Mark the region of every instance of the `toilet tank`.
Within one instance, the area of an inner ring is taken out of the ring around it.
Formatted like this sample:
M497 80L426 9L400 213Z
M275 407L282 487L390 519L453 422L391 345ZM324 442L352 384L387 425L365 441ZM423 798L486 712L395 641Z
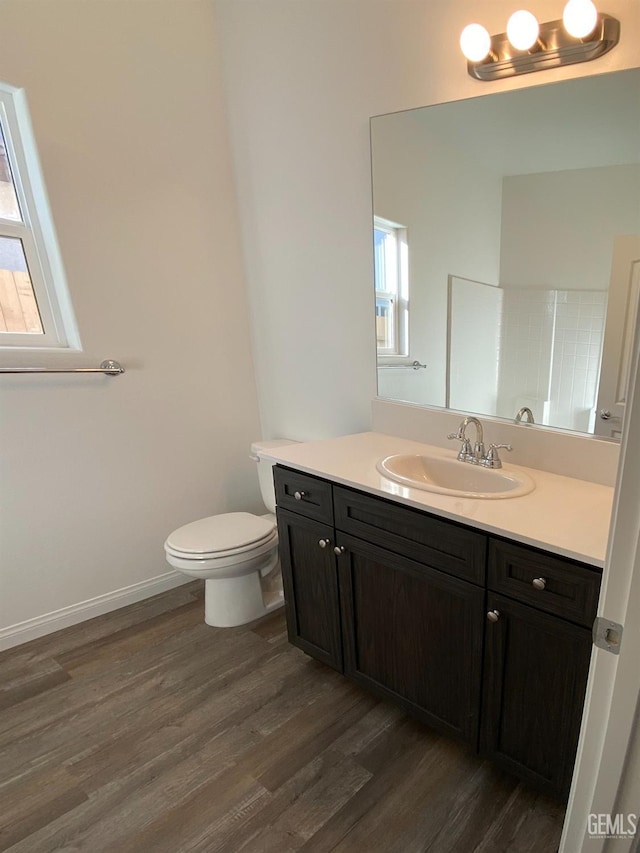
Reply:
M252 443L251 448L251 458L257 462L259 484L262 497L265 506L269 512L275 513L276 503L273 479L273 473L272 468L275 463L273 457L269 455L274 449L288 445L300 443L296 441L288 439L276 439Z

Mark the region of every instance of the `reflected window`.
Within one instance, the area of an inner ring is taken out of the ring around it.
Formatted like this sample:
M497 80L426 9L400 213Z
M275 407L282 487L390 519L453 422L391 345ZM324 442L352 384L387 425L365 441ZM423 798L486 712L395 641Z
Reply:
M377 351L379 356L408 356L408 254L407 231L405 226L374 216L374 270L376 309L376 329Z

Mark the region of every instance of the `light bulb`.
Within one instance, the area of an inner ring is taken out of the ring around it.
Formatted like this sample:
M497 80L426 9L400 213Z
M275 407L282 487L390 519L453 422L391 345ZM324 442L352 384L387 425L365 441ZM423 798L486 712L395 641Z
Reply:
M569 34L575 38L583 38L592 33L596 25L598 14L597 9L592 0L569 0L565 7L563 14L563 23L566 30Z
M465 27L462 32L460 38L460 46L464 55L469 61L476 62L480 62L489 54L491 46L491 39L488 31L481 24L473 23Z
M539 25L537 20L531 12L524 10L519 10L512 14L507 23L507 35L510 42L517 50L525 51L530 49L537 41L539 34Z

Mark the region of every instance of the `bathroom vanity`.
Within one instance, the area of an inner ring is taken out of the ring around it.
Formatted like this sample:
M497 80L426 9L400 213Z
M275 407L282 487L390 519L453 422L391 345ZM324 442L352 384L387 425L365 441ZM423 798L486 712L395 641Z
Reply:
M285 448L274 470L280 547L289 641L379 695L397 702L416 718L457 739L552 794L566 797L571 782L591 652L591 627L596 614L601 578L602 553L581 554L567 547L573 525L588 526L590 521L605 534L599 550L604 551L613 489L534 471L537 487L531 494L509 500L464 500L396 486L375 472L375 456L392 446L415 444L390 437L367 434ZM533 543L530 529L537 513L541 532L548 488L562 489L577 490L565 506L566 528L561 517ZM504 527L487 519L504 519Z

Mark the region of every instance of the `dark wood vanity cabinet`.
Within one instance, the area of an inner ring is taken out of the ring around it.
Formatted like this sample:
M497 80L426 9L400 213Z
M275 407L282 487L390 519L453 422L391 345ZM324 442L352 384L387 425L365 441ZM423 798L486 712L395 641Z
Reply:
M484 589L383 549L338 532L337 543L346 550L338 558L343 633L345 673L373 691L396 701L420 720L477 746L481 671Z
M486 534L399 504L279 466L274 469L278 510L278 522L289 640L307 653L341 671L369 689L398 703L419 719L470 744L475 749L549 793L566 797L574 764L591 650L590 627L595 617L601 576L597 569Z
M349 489L334 485L333 492L343 636L345 673L374 691L398 702L416 717L447 733L477 746L481 679L486 537L461 526Z
M335 543L332 485L325 480L278 466L274 471L279 543L289 641L322 662L343 672L342 645L337 568L334 551Z
M583 708L592 644L590 628L596 615L601 576L598 570L514 543L492 538L489 543L487 616L483 681L483 706L480 745L482 752L507 769L515 772L552 794L567 795L570 786Z
M480 750L495 762L525 778L551 794L567 795L570 786L579 733L592 645L589 630L490 592L487 605L490 611L498 614L497 622L487 622Z
M278 510L277 516L280 553L289 641L313 657L343 672L342 651L342 638L340 618L337 567L334 552L334 531L332 527L284 510Z

